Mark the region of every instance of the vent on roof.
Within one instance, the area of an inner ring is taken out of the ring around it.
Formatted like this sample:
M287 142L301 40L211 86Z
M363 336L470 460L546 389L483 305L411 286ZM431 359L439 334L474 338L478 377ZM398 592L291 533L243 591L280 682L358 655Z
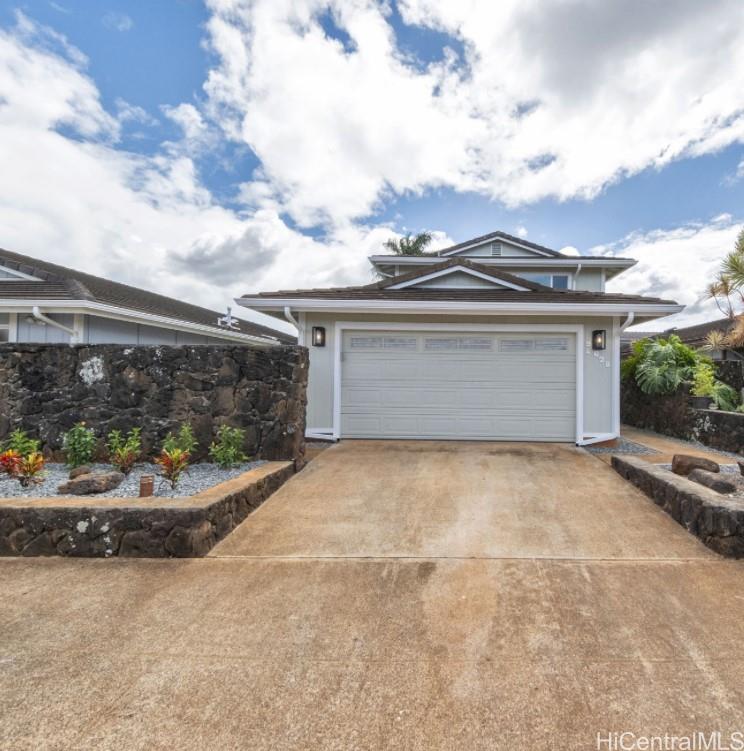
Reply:
M501 242L492 242L490 245L491 257L500 257L502 254L502 246Z

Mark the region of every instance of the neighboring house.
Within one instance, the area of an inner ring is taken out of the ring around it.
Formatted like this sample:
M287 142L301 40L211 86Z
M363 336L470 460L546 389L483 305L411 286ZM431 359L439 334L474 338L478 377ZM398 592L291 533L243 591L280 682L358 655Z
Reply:
M728 318L723 318L683 328L675 327L660 331L623 332L622 338L621 353L623 357L629 355L634 342L646 338L666 338L673 334L678 336L683 343L695 349L706 348L705 354L717 361L726 360L740 360L744 359L740 351L734 348L724 347L720 349L708 349L708 336L713 332L720 332L725 335L735 326L736 321Z
M108 343L157 345L162 344L207 344L228 341L253 346L269 346L297 341L294 337L264 326L240 320L178 300L60 266L27 256L0 249L0 342L101 344Z
M331 438L410 438L569 441L581 444L609 439L619 434L620 332L624 327L678 312L683 308L673 301L604 292L605 281L636 263L632 259L573 257L497 232L425 256L409 257L382 255L369 258L383 281L356 287L269 292L243 296L238 304L297 322L300 343L310 347L307 435Z
M682 328L672 328L662 332L659 336L666 337L674 333L687 345L696 349L706 346L708 335L716 331L726 334L735 326L736 320L728 318L722 318L717 320ZM705 354L716 360L741 360L742 356L736 349L725 347L721 349L710 349Z

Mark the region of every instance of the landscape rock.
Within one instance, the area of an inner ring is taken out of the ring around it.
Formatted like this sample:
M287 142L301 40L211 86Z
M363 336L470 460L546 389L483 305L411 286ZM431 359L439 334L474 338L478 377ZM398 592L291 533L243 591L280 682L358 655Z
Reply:
M744 461L739 460L737 463L739 467L740 473L743 477L744 475Z
M82 495L86 495L104 492L111 490L119 486L124 479L123 473L116 471L108 472L94 472L78 476L59 486L57 491L61 494Z
M720 472L720 466L715 462L706 458L683 454L674 454L672 461L672 472L681 475L688 475L695 469L700 469L715 473Z
M726 494L735 492L738 488L735 476L730 479L716 472L711 472L704 469L696 468L689 473L687 478L699 484L709 488L719 493Z
M93 471L91 467L87 465L83 465L72 469L69 473L69 479L72 480L82 475L89 474Z

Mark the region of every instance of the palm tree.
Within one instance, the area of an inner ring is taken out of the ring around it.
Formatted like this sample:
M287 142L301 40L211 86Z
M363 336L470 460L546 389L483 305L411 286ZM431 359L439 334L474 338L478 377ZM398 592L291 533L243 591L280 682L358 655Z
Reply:
M733 250L726 257L716 278L706 289L708 297L714 299L718 307L728 318L733 319L737 317L732 300L732 296L737 295L740 303L744 303L744 228L738 234Z
M428 232L421 232L412 237L410 233L400 238L391 238L384 242L384 247L390 251L395 255L402 256L420 256L424 255L425 250L432 240L432 235Z

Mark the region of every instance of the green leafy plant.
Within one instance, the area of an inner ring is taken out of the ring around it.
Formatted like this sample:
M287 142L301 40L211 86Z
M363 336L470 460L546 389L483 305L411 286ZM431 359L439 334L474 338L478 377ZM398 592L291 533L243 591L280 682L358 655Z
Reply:
M713 367L708 363L699 363L694 372L692 390L693 396L706 397L711 397L715 386L715 373Z
M179 429L177 433L169 432L163 444L163 450L170 451L178 449L189 454L192 454L198 443L194 435L191 425L187 424L183 424Z
M109 455L109 461L113 466L124 474L128 474L132 469L140 457L142 449L141 436L141 428L134 428L125 435L119 430L113 430L109 432L107 439L107 447Z
M621 365L621 375L624 380L634 379L643 393L651 395L659 395L670 394L677 390L682 384L690 381L700 363L712 363L707 357L682 343L678 336L672 335L667 338L642 339L633 344L631 354Z
M20 459L15 476L23 487L27 487L33 484L38 484L42 482L44 478L43 471L45 464L45 460L42 454L37 451L33 451Z
M94 431L86 426L84 422L78 422L68 431L63 435L63 449L66 459L66 463L70 468L74 468L88 464L92 461L96 442Z
M736 411L741 401L737 392L734 388L720 381L715 380L711 397L717 409L725 411Z
M10 435L4 445L5 451L13 451L22 457L31 453L39 451L41 443L39 440L30 438L24 430L16 429Z
M223 425L218 429L217 436L217 440L210 445L209 453L214 462L222 468L227 469L248 459L242 450L245 439L245 431L239 428Z
M178 447L168 448L164 446L159 457L154 460L160 466L163 477L170 483L171 488L175 489L183 473L187 469L190 458L190 453Z

